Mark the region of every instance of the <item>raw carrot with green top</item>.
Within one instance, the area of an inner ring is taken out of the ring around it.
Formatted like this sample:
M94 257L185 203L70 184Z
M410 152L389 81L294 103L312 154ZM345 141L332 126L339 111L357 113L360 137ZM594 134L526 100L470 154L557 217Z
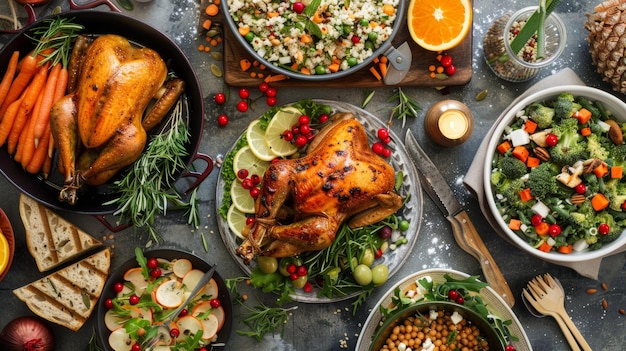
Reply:
M37 71L37 62L35 56L29 55L22 59L20 66L19 72L13 81L6 95L4 100L0 106L0 116L3 116L6 110L11 103L19 98L19 97L29 84L31 80L35 75Z
M1 106L9 91L9 89L12 83L16 73L19 59L19 51L14 51L11 57L7 66L7 69L0 83L0 104ZM0 121L2 120L3 116L0 114Z

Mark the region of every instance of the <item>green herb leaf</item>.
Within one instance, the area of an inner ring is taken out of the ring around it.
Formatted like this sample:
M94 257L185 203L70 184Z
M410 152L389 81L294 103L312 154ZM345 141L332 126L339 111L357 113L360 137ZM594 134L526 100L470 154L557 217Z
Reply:
M536 33L541 21L541 15L538 10L531 15L525 24L515 38L511 41L510 46L514 53L519 53L531 37ZM562 0L538 0L541 1L545 1L546 5L545 16L549 16L551 13Z
M321 0L313 0L306 6L305 7L303 13L304 14L309 17L313 16L314 15L321 4Z

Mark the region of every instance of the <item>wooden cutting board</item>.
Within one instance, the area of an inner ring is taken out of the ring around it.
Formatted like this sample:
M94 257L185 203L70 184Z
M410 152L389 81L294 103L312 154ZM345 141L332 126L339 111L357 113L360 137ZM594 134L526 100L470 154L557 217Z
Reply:
M425 50L420 47L411 39L406 25L401 25L401 30L392 41L393 46L397 47L407 40L412 51L412 61L410 69L406 77L396 86L421 87L457 86L468 84L472 77L472 43L473 37L471 29L466 38L456 47L446 52L453 57L453 62L457 69L456 73L446 79L435 79L430 77L428 69L429 65L439 65L436 59L437 53ZM240 87L257 87L263 79L256 77L251 77L249 73L242 71L239 64L240 60L246 58L253 62L253 58L233 35L239 35L230 31L221 8L217 16L209 17L204 12L206 5L211 0L202 0L201 13L199 21L201 34L206 32L201 26L205 19L209 18L215 23L221 25L223 33L223 72L225 82L229 85ZM290 79L272 83L275 87L319 87L342 88L346 87L367 88L387 87L382 80L377 80L369 71L370 65L350 75L339 79L318 82ZM269 68L262 72L266 75L273 73Z

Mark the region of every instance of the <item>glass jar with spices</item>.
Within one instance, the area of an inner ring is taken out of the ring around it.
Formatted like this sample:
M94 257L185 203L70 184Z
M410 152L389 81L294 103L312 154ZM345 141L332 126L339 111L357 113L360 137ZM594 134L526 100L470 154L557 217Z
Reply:
M536 76L540 69L547 66L556 60L564 50L566 43L566 30L564 24L557 14L553 13L546 17L543 28L543 56L539 51L536 31L517 53L510 45L522 28L536 11L538 7L526 7L512 14L508 13L497 19L490 28L484 38L483 47L485 58L488 65L498 77L511 82L523 82L531 79Z

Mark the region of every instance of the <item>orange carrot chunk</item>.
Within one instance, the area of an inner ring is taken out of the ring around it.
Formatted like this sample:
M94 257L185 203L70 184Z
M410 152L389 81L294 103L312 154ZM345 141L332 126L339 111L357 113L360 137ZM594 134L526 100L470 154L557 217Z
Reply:
M535 225L535 230L538 235L543 236L547 235L549 230L549 224L545 222L541 222L541 223L536 226Z
M541 251L546 252L550 252L552 248L552 245L549 244L545 241L543 241L541 245L537 248Z
M527 159L529 155L529 151L527 150L525 146L519 145L515 147L514 148L512 154L514 156L523 162L526 163Z
M623 170L621 166L614 166L612 167L611 168L611 178L615 178L619 179L622 178L623 174Z
M519 192L519 195L522 202L526 202L531 200L534 198L531 192L531 189L529 188L525 188Z
M571 244L567 245L560 246L557 250L559 252L565 254L569 254L573 252L573 245Z
M518 219L511 219L509 223L509 228L512 230L520 230L522 222Z
M510 142L508 140L503 142L497 146L497 150L502 154L504 154L509 150L510 150L512 146Z
M584 124L588 122L591 119L592 115L590 111L585 108L581 108L575 115L575 116L578 120L580 124Z
M608 199L602 194L598 193L591 198L591 204L595 211L600 211L608 207L609 203Z

